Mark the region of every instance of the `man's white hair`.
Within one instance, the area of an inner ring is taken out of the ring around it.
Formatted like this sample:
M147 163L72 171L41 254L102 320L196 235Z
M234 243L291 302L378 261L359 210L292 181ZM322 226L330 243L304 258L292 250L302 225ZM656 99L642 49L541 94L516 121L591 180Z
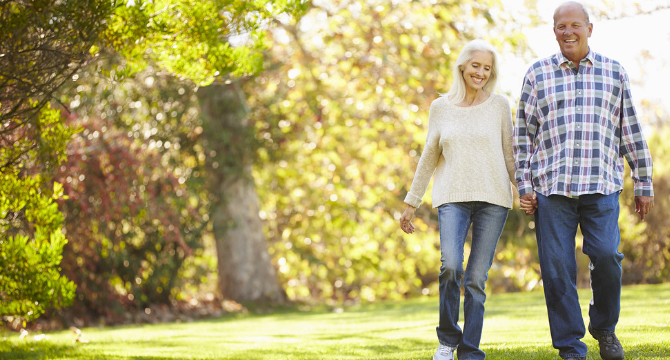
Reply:
M555 10L553 16L554 26L555 28L556 20L556 16L560 9L568 5L575 5L579 7L580 7L584 14L585 15L586 25L590 24L590 20L588 11L584 5L580 2L576 1L567 1L558 6Z

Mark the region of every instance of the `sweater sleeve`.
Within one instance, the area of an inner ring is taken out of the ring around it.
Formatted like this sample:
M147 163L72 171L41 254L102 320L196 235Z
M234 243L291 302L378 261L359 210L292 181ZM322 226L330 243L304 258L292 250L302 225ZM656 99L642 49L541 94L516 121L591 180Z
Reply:
M431 105L429 113L429 127L425 145L420 158L414 178L409 191L405 198L404 202L416 208L420 206L422 198L435 171L441 152L439 141L440 140L439 127L437 123L437 119L438 106L435 104L439 101L434 101Z
M513 147L513 128L510 104L505 98L503 101L502 120L502 139L503 153L506 167L510 181L516 187L515 170Z

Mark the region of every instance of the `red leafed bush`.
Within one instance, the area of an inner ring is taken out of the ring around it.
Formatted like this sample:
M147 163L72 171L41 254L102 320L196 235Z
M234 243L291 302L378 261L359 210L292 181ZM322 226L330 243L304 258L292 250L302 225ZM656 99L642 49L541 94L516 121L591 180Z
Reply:
M83 129L68 146L68 161L59 168L56 180L64 184L65 194L70 198L61 202L61 210L65 217L66 235L69 241L63 252L63 273L77 284L77 297L71 311L84 318L101 317L110 322L121 321L126 310L142 308L152 304L170 303L187 280L179 274L187 256L202 249L201 231L204 224L197 209L203 205L197 194L191 192L173 171L164 165L161 153L155 150L151 142L140 142L108 121L101 119L74 120Z

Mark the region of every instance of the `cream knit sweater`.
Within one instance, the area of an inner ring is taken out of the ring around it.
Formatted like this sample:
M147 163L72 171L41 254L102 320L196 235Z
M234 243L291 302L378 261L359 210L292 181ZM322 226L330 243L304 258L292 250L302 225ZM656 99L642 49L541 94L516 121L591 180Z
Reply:
M429 115L429 126L426 142L409 192L404 201L411 206L418 207L434 173L432 200L433 208L446 203L476 201L486 202L508 208L512 208L512 184L515 184L512 142L512 125L510 105L502 95L492 94L483 103L469 107L460 107L452 104L447 97L440 97L432 102Z

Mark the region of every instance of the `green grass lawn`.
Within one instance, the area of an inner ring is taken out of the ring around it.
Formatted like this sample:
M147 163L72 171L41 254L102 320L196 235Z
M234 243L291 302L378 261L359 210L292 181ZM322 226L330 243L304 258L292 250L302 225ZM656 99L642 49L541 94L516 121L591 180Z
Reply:
M270 314L233 315L215 319L190 323L91 328L81 329L90 343L72 343L73 335L70 331L50 332L45 340L35 341L33 332L27 339L19 340L16 333L3 333L0 343L0 359L123 359L138 360L171 359L234 359L238 360L277 359L431 359L437 345L435 330L438 309L437 298L427 297L401 302L390 302L346 308L340 313L325 310L304 312L296 310L280 311ZM557 351L552 349L543 295L540 291L534 293L496 294L488 298L482 343L482 348L490 359L558 359ZM622 310L617 332L626 352L626 359L670 359L670 284L625 287L622 296ZM596 341L586 334L585 340L590 349L588 359L600 359ZM590 291L580 291L583 313L586 317Z

